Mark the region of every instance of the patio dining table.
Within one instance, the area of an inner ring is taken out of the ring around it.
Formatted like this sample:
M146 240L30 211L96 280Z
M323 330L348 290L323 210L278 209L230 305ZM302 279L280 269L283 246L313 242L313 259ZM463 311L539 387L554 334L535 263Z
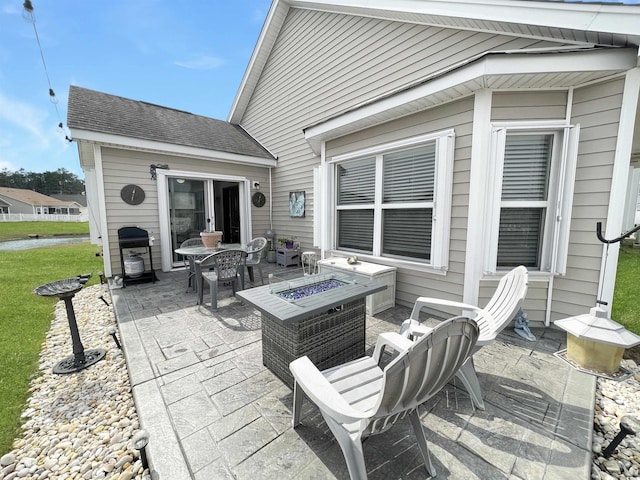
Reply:
M176 254L188 257L195 258L203 258L211 254L221 250L235 249L239 249L246 250L246 246L238 243L233 243L229 244L220 244L220 246L211 248L205 247L204 245L200 246L179 247L174 250Z

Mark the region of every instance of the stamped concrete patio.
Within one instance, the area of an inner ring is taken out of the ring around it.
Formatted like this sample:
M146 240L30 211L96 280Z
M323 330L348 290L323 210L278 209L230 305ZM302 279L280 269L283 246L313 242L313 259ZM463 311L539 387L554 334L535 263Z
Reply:
M111 290L134 397L142 426L151 436L148 452L153 478L166 480L261 479L349 479L348 472L339 447L315 406L306 401L301 428L291 429L292 390L262 365L260 313L231 296L231 288L221 288L219 310L213 314L207 307L197 306L195 293L185 293L185 272L158 273L159 281ZM576 371L552 354L564 347L565 333L551 329L533 331L539 340L528 342L507 328L492 346L483 348L475 357L487 411L474 410L466 391L454 380L435 398L422 405L421 414L438 479L567 479L586 480L590 478L592 428L596 378ZM384 434L369 438L363 446L370 479L428 479L408 421L400 423ZM411 310L398 306L367 319L367 348L372 348L380 331L396 331ZM267 265L272 270L284 268Z

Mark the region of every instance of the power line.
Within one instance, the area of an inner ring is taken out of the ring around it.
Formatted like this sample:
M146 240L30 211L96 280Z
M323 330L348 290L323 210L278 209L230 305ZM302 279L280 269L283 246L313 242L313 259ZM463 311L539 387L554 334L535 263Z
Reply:
M36 26L35 18L33 13L34 9L31 0L24 0L23 7L24 9L23 18L27 21L32 24L34 31L40 55L49 89L49 95L51 103L54 105L59 122L58 127L64 131L64 127L58 107L58 101L53 90L43 51ZM69 135L65 135L65 140L72 141Z

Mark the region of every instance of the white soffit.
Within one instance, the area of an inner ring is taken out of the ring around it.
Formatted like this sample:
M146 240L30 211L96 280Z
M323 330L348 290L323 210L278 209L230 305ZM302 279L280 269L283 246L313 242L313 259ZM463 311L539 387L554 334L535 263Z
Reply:
M94 155L93 144L82 140L74 139L77 144L80 162L82 167L95 167L95 160Z
M85 141L108 147L133 150L153 153L193 158L214 161L244 164L265 167L275 167L278 161L265 158L206 149L197 147L183 146L141 139L126 137L118 135L108 134L79 129L70 129L72 136L75 140Z
M305 137L315 152L319 152L321 142L335 138L442 104L469 95L480 88L501 89L565 89L619 73L635 67L637 60L637 49L607 49L582 52L534 54L490 54L479 60L430 79L421 84L357 107L350 111L305 129Z
M469 29L499 33L510 33L527 36L534 36L608 44L614 36L626 43L631 38L639 38L640 8L636 5L539 1L489 0L332 0L323 1L302 0L283 0L293 7L364 16L415 23L449 26L454 28Z

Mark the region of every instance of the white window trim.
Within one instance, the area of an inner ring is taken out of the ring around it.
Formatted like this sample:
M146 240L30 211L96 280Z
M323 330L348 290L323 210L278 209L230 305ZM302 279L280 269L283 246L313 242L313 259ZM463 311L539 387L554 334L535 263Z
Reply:
M547 205L548 209L543 237L542 258L539 274L564 275L566 271L572 206L576 172L579 125L570 125L565 122L549 121L532 122L492 122L491 137L491 157L494 168L490 173L489 188L486 207L488 230L488 244L484 261L486 275L498 274L497 257L500 211L503 204L501 198L505 143L507 131L546 132L562 133L562 143L554 142L554 148L550 178L550 197Z
M395 265L433 270L442 273L447 273L449 257L452 188L455 142L455 132L453 128L427 134L378 145L343 154L337 155L327 160L327 178L331 179L329 183L330 189L326 205L330 205L329 213L331 218L328 225L331 230L329 234L329 249L339 253L349 254L353 252L336 250L337 217L336 212L337 208L335 194L335 170L338 163L353 159L376 156L377 162L381 162L381 155L390 151L405 149L431 142L435 140L436 144L435 179L433 206L433 216L431 249L429 262L383 256L381 254L380 216L376 216L374 228L374 235L373 255L366 256L382 263L391 262ZM376 198L380 200L382 183L378 177L376 183ZM376 176L382 175L382 168L376 168Z

